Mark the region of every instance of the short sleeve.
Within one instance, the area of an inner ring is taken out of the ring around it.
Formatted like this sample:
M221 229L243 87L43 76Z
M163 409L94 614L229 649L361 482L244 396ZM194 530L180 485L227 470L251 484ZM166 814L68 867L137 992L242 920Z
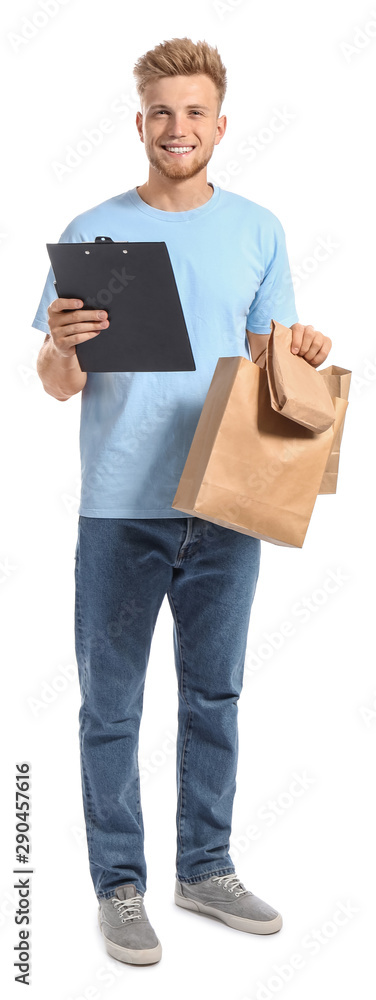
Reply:
M262 334L270 334L270 324L272 319L288 327L299 321L295 303L295 299L284 230L278 218L271 213L273 221L270 234L267 240L265 270L263 278L248 312L246 323L246 328L252 332Z
M50 265L47 275L41 298L31 326L37 329L49 334L50 332L47 320L48 316L47 309L53 300L57 298L56 290L54 284L55 277L52 267ZM74 218L68 225L59 238L58 242L70 243L86 241L87 237L81 233L81 229Z

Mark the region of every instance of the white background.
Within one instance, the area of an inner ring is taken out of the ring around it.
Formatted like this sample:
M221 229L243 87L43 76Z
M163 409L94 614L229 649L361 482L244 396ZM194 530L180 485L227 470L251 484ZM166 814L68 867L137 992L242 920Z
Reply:
M0 253L3 273L2 374L3 504L1 550L1 596L4 640L1 737L2 791L0 917L2 988L7 997L19 996L23 988L14 982L15 908L15 763L32 762L32 957L30 994L41 1000L95 1000L135 995L144 1000L158 991L168 997L215 996L216 1000L264 1000L280 993L288 1000L370 995L373 973L375 886L374 760L376 713L374 672L374 545L373 434L376 375L374 280L375 187L374 122L376 7L356 0L198 2L189 3L68 0L27 42L16 42L43 7L35 0L3 7L1 43L3 167ZM73 635L74 561L78 508L80 395L63 405L45 393L36 372L36 357L45 336L31 327L49 266L46 248L77 214L148 179L148 163L136 129L137 100L132 69L138 57L163 40L185 36L217 45L228 72L228 89L222 111L228 118L227 132L208 166L208 178L272 210L284 225L300 323L312 324L334 341L328 361L354 372L341 450L337 495L318 497L302 550L262 543L261 571L251 616L243 691L239 704L240 752L230 851L244 884L281 911L285 923L280 933L265 937L234 931L221 922L180 910L173 902L175 870L175 753L177 698L170 611L165 597L156 626L147 676L140 743L145 844L148 871L146 909L164 948L159 965L136 968L108 958L97 924L97 904L89 872L80 784L78 730L79 693ZM103 117L112 119L112 132L59 181L55 167ZM293 634L276 649L264 645L286 620L293 624ZM276 109L291 119L270 141L264 132ZM311 779L302 795L288 793L295 774ZM260 149L247 159L242 142L260 134ZM326 259L318 263L312 255L322 240L330 244ZM339 574L337 589L325 599L327 574ZM295 612L305 598L313 600L306 621ZM342 911L341 926L332 919Z

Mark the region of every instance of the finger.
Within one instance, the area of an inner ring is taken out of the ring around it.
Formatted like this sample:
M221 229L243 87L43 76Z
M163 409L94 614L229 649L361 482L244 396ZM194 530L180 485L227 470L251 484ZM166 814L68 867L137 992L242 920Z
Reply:
M102 310L97 311L95 310L70 310L60 317L61 324L77 322L81 324L81 322L88 321L94 323L101 320L104 321L108 319L108 315L106 311Z
M82 334L86 335L91 332L96 333L109 326L108 321L102 321L92 322L62 325L59 328L59 336L65 339L65 338Z
M83 301L79 299L57 298L49 305L48 310L54 312L59 312L66 309L71 309L79 308L83 306Z
M310 352L308 352L308 357L306 354L304 359L308 361L313 367L317 367L325 361L331 348L332 344L331 339L325 337L323 343L312 357L310 356Z
M88 332L84 333L80 333L64 336L61 340L63 344L68 346L80 344L80 343L97 336L104 331L102 329L94 330L91 328Z
M321 346L322 335L319 331L315 331L314 327L312 325L304 326L304 330L299 350L297 353L301 356L307 357L306 356L310 349L313 342L318 335L319 341L316 345L316 351L320 345Z
M69 354L78 345L98 336L103 331L100 330L96 331L91 331L85 334L62 336L55 339L55 345L58 351L60 351L63 355L66 351Z
M318 331L314 331L314 334L309 344L309 338L311 335L307 338L307 347L303 355L306 360L311 361L315 356L322 348L325 340L323 334ZM304 348L304 337L302 346L304 350Z
M303 324L296 323L290 328L292 332L292 337L290 349L293 353L298 353L300 349L305 328Z

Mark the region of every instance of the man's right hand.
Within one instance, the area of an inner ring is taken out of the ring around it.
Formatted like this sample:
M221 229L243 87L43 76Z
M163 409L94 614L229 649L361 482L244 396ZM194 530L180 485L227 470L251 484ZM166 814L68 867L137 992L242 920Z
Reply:
M106 310L82 310L83 301L78 299L56 298L48 307L48 324L53 342L57 352L63 357L72 358L76 353L76 345L96 336L104 329L109 327Z

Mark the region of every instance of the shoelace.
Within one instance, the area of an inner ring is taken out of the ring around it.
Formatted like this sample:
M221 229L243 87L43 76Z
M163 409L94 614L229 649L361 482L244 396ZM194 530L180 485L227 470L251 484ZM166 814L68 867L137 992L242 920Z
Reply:
M142 919L142 914L138 911L142 902L142 897L133 896L135 897L130 897L124 900L120 900L115 897L111 899L121 918L122 922L136 918ZM129 915L125 916L126 911ZM132 913L127 911L133 911Z
M225 887L232 891L237 887L241 887L243 885L235 873L219 876L212 876L212 880ZM244 888L239 888L239 891L235 893L238 896L248 891ZM233 883L231 886L231 881Z

